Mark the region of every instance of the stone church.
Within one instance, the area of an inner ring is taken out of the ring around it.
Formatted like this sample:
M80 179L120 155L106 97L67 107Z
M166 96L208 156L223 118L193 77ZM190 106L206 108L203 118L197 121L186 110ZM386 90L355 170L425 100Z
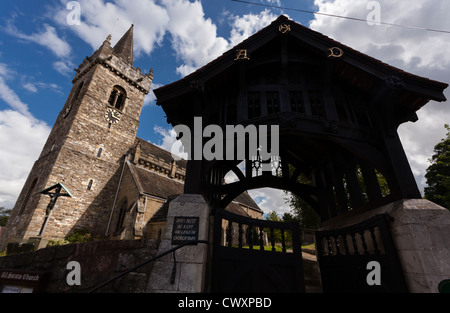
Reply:
M153 70L146 74L138 67L133 67L133 25L112 48L110 35L93 55L85 58L76 71L72 89L58 117L38 159L35 163L18 198L0 243L0 251L10 242L22 242L32 238L62 239L75 230L86 230L95 235L112 239L158 238L165 227L168 203L178 195L183 193L186 168L186 160L175 161L170 153L136 136L145 96L149 93L153 78ZM230 211L255 218L262 218L263 212L245 191L226 208Z

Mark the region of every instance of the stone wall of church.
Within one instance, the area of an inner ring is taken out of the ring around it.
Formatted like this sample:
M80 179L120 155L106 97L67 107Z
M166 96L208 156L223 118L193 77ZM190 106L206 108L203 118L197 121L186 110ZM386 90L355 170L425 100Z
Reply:
M140 196L139 191L135 183L127 165L125 163L123 170L122 180L121 181L120 186L117 191L117 196L113 194L113 198L116 198L116 202L109 227L108 234L116 239L135 239L134 230L134 224L136 219ZM120 211L124 209L123 205L126 201L126 212L124 213ZM119 226L121 214L124 214L122 220L122 225Z
M150 219L164 203L165 199L160 198L148 195L141 195L132 175L129 170L128 166L125 166L119 190L117 194L117 199L110 225L110 231L108 232L112 238L126 240L137 239L142 237L146 237L146 228L147 224ZM127 204L127 212L125 213L122 226L118 228L121 206L126 200Z
M141 71L130 67L124 75L114 69L116 67L123 69L123 63L118 57L112 57L107 66L90 61L93 66L84 74L77 74L74 86L64 107L58 117L40 156L32 170L14 209L7 229L0 243L0 249L4 248L7 242L13 240L25 240L38 234L43 224L46 211L50 198L36 193L60 182L73 194L72 198L59 198L52 212L43 236L52 239L63 238L73 230L87 228L90 232L100 235L105 234L120 176L121 167L125 155L129 153L134 144L145 94L126 78ZM126 91L127 96L119 123L110 125L105 118L105 112L109 106L108 101L112 88L118 84ZM27 194L35 178L39 179L33 191L26 201ZM142 83L147 84L150 78L146 77ZM21 210L23 202L28 202L26 207Z
M102 283L135 266L155 256L158 248L158 240L118 240L114 241L100 241L58 246L42 249L32 253L0 257L0 270L17 270L48 273L49 281L45 286L43 292L52 293L85 293ZM141 292L145 290L153 264L149 264L102 288L99 292ZM80 285L69 286L66 279L70 272L67 268L68 262L75 261L80 264Z
M146 207L144 219L145 226L153 216L161 207L165 202L165 199L163 199L152 197L146 197Z

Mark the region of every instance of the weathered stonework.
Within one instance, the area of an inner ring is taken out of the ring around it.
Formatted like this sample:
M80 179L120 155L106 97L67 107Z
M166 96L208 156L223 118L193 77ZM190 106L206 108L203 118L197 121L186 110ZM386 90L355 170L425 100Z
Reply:
M39 158L32 169L17 202L4 235L0 243L0 248L4 247L7 242L13 240L21 240L38 235L42 227L45 214L50 198L38 192L57 183L62 183L72 194L73 198L59 198L48 221L43 237L56 238L64 238L71 230L86 228L95 234L101 235L105 234L120 176L122 165L135 143L139 119L145 96L149 92L153 77L151 73L145 75L131 64L122 60L125 56L117 55L108 40L90 57L86 58L77 71L73 81L74 85L67 101L57 119ZM120 110L121 118L119 124L110 124L105 118L105 111L111 106L108 101L114 86L120 86L126 93L125 104ZM127 36L132 36L132 29L123 37L132 43Z
M9 241L23 242L38 235L43 225L50 197L39 192L58 183L63 184L73 197L59 197L53 209L41 237L45 240L52 239L62 239L75 230L84 229L97 236L121 240L130 240L144 238L160 238L166 224L166 215L159 223L150 223L151 218L163 207L169 197L183 193L186 173L186 160L173 160L170 153L136 137L145 96L149 92L153 78L153 71L144 75L140 69L133 67L133 26L114 47L110 47L110 36L92 56L86 57L75 73L73 87L58 117L38 159L32 169L14 208L7 227L0 239L0 250L4 249ZM262 212L246 193L241 199L246 205L234 203L234 209L245 215L262 217ZM126 93L125 103L118 108L110 104L110 97L117 86ZM107 108L114 108L120 112L120 122L111 124L104 118Z
M176 256L177 265L174 282L171 282L170 278L172 274L173 266L172 254L167 255L159 260L155 262L148 284L146 291L152 293L156 292L160 293L169 292L182 292L195 293L204 292L206 287L206 276L209 245L204 243L200 243L192 246L186 246L175 252ZM201 195L183 194L176 198L170 203L167 218L167 224L160 243L158 255L175 247L172 243L172 234L174 219L177 216L199 217L199 221L198 240L210 241L210 208L204 199Z
M129 240L116 241L99 241L51 247L34 252L24 254L0 257L0 269L47 272L50 278L43 291L47 293L85 293L123 272L156 256L158 242L154 240ZM99 293L110 293L114 292L129 293L141 293L145 290L153 264L148 264L128 274L122 278L98 290ZM68 286L66 278L70 272L67 268L67 264L73 260L80 264L81 285Z

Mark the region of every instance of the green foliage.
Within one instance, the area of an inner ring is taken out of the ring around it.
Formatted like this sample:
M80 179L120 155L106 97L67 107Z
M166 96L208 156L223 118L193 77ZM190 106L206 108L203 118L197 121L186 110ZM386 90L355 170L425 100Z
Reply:
M280 217L278 215L275 211L273 211L268 214L267 215L265 219L269 221L273 221L277 222L281 221ZM275 229L274 232L274 241L277 242L281 242L281 231L277 229ZM266 234L270 234L270 230L269 229L265 229L265 231L268 233ZM270 237L269 240L270 242Z
M291 213L285 213L283 217L283 221L290 222L295 221L299 222L301 228L308 229L314 229L320 227L320 218L312 207L305 201L301 198L290 192L284 192L289 198L285 198L286 202L290 205ZM310 185L312 182L304 175L302 174L298 176L297 182L307 185ZM291 176L295 169L291 166L289 169Z
M71 234L67 235L64 239L54 240L50 240L47 246L65 245L67 244L80 243L94 241L95 239L93 235L86 229L82 229L80 230L74 230Z
M65 237L65 240L69 242L70 243L79 243L93 241L94 239L93 235L86 229L81 229L83 230L74 230L72 233Z
M64 239L61 239L57 240L49 240L47 244L47 247L57 246L70 244L71 243Z
M273 221L277 222L281 221L281 220L277 213L275 212L277 211L273 211L268 214L267 215L265 219L269 221Z
M270 212L272 213L267 214L265 219L269 221L282 222L298 222L294 217L292 214L288 213L282 214L284 215L280 217L275 211ZM282 239L281 230L277 229L274 229L273 234L275 243L281 243ZM285 231L284 233L285 243L291 243L292 241L292 235L291 231ZM263 230L268 234L269 238L268 237L270 243L271 240L270 235L270 230L268 229Z
M425 198L450 210L450 126L446 124L444 127L446 128L448 132L445 138L440 141L434 148L434 154L430 160L431 165L427 168L427 172L425 176L428 186L424 188Z
M305 201L301 198L293 194L289 194L289 198L287 199L291 208L292 214L289 215L295 220L299 221L301 228L308 229L317 229L320 225L320 218L313 208Z
M11 214L12 210L13 209L5 209L4 207L0 207L0 226L6 226L8 220Z
M292 193L286 192L288 198L286 199L291 208L290 218L299 221L301 228L308 229L317 229L320 225L320 217L316 212L306 201ZM356 175L360 188L362 194L362 198L365 203L369 202L369 196L366 189L363 173L360 167L357 165L356 171ZM379 184L382 196L384 197L390 194L389 187L386 178L379 172L375 170L377 179ZM352 210L352 206L346 178L344 177L342 181L344 190L346 193L346 204L348 210ZM300 175L297 181L302 184L311 185L311 181L304 175ZM291 173L294 170L290 168Z

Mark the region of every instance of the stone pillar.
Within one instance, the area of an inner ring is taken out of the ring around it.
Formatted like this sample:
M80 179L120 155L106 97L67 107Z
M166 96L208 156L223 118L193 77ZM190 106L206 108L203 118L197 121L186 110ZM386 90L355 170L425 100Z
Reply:
M394 202L376 209L330 223L325 223L323 229L336 229L362 222L377 214L388 213L395 220L389 224L392 236L404 274L405 279L409 292L416 293L437 293L439 282L445 279L450 279L450 211L430 201L422 199L409 199Z
M169 254L155 262L147 285L146 292L168 292L197 293L204 292L206 287L207 263L208 259L209 245L204 243L200 243L193 246L186 246L180 249L175 252L176 262L176 272L173 284L171 282L172 273L174 265L173 254ZM195 194L182 194L170 202L168 211L166 227L161 239L158 255L163 253L177 246L172 244L172 234L174 221L175 217L199 217L198 239L212 241L209 237L209 226L210 210L209 206L201 195Z
M450 278L450 211L430 201L421 199L415 199L413 200L405 200L400 206L395 208L390 215L394 217L394 225L391 231L396 245L403 268L406 281L410 292L419 293L434 293L438 292L438 285L440 281Z

